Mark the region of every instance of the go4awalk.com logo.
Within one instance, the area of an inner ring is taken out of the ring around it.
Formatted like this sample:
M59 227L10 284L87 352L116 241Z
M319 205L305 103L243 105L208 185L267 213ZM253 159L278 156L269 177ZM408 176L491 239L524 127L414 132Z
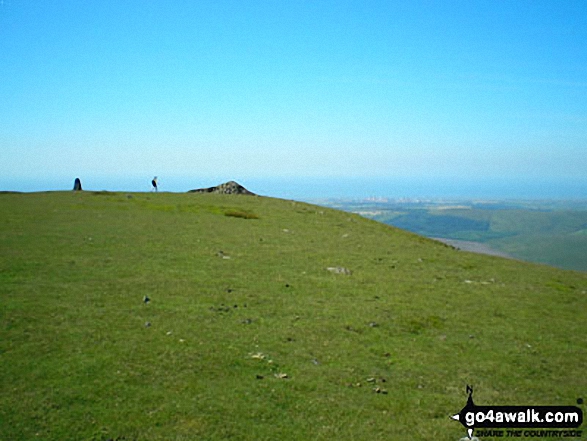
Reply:
M472 439L474 433L478 436L507 437L554 437L558 438L581 437L582 431L577 429L583 423L583 414L581 409L575 406L479 406L474 404L472 395L473 391L472 387L467 386L468 399L467 403L459 413L455 414L451 418L461 423L467 430L468 438Z

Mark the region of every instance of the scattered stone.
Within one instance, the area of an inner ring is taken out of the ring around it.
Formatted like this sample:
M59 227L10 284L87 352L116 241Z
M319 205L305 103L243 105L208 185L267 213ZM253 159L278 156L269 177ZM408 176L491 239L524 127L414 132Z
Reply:
M169 331L165 334L169 336L170 335L172 335L172 331Z
M265 378L263 377L265 376L257 374L256 377L257 380L261 380Z
M370 327L375 328L373 327L378 327L379 325L378 323L374 322L370 322L369 325Z
M145 324L145 327L150 327L151 325L151 323L147 321Z
M366 382L371 384L374 385L379 382L382 383L386 383L386 379L382 377L378 379L374 377L366 378ZM376 385L373 389L374 392L378 393L387 394L387 390L384 389Z
M318 360L315 358L310 361L315 365L319 365L320 364Z
M150 299L146 294L143 299L143 301L146 305L147 304L150 302Z
M248 318L246 319L241 321L241 323L246 324L250 324L252 323L252 319Z
M79 178L75 178L74 184L73 191L82 191L82 189L81 180Z
M231 257L227 255L221 250L217 253L217 256L222 258L223 259L230 259Z
M335 274L339 274L350 275L352 274L351 270L348 269L344 267L328 267L327 270Z
M281 379L287 379L289 378L288 374L284 373L276 373L275 376L276 378Z

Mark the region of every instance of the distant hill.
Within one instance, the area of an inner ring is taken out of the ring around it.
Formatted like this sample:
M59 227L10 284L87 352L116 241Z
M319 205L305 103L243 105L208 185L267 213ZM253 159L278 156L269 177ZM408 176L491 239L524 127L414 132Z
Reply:
M293 201L210 193L180 194L176 193L65 192L0 194L0 375L3 387L0 396L0 440L90 440L340 440L456 440L466 435L462 426L448 417L466 404L466 385L474 385L477 405L575 405L587 392L587 342L583 335L587 314L587 274L468 252L350 213Z
M505 201L500 203L474 202L461 201L450 203L442 201L410 202L331 202L325 204L361 214L372 219L429 237L441 239L447 241L456 240L461 241L459 247L473 251L507 255L519 259L587 272L587 210L584 203L569 201L538 201L534 202L522 201Z
M406 215L388 220L390 224L422 234L466 241L474 241L494 250L520 259L558 266L563 268L587 271L587 211L503 209L494 210L482 209L448 209L438 210L430 209L426 210L413 211Z

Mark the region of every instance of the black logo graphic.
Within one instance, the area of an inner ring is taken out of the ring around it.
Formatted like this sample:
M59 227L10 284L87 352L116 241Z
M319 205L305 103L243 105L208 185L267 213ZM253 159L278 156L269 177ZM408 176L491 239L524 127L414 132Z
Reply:
M473 437L474 429L503 428L507 429L522 428L543 428L570 429L579 427L583 421L582 410L575 406L476 406L473 401L473 388L467 384L467 392L468 396L467 403L458 413L450 417L461 423L467 430L469 440Z

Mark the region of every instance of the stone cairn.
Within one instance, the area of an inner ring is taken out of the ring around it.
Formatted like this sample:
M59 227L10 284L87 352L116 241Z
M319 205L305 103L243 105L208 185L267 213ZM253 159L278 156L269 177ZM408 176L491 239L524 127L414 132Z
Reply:
M190 193L211 193L228 194L251 195L256 195L251 192L241 185L234 181L230 181L223 184L213 187L197 189L187 191Z

